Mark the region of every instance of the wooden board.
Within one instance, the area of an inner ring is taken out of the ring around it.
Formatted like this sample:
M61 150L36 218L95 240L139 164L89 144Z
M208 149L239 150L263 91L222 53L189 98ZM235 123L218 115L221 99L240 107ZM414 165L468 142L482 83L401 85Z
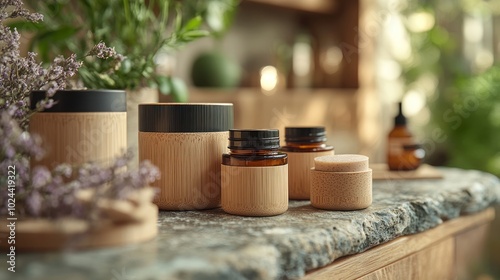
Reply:
M15 222L15 244L16 252L33 252L48 251L77 250L106 247L130 244L144 241L152 239L156 236L158 231L157 226L158 209L155 204L150 204L142 206L146 208L144 212L145 215L141 221L137 222L120 223L118 224L103 222L95 228L89 228L88 225L80 220L68 220L56 222L42 219L34 220L19 220ZM0 221L0 236L8 236L9 232L7 225L9 221L4 218ZM9 246L4 240L0 240L0 250L5 251Z
M484 224L462 232L456 236L455 240L456 254L456 279L475 279L474 274L478 272L477 269L484 260L484 255L481 249L486 248L487 245L488 235L494 233L490 230L491 224ZM476 275L478 280L480 277Z
M453 275L454 263L453 255L455 250L453 237L449 237L441 241L433 244L429 247L396 262L379 269L358 279L361 280L388 280L411 279L449 279L450 275Z
M372 176L373 180L397 180L426 179L442 179L443 177L442 173L436 168L432 166L426 164L422 164L418 169L410 171L390 171L385 163L380 164L370 164L370 168L372 168Z

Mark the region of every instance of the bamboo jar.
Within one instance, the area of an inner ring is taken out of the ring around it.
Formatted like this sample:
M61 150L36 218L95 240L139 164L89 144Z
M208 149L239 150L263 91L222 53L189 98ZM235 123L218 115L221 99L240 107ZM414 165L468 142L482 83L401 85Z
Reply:
M46 152L45 157L38 161L32 160L31 165L44 165L51 168L63 163L67 163L76 165L91 161L107 165L117 156L125 151L127 146L126 139L126 98L125 91L117 90L58 90L52 98L56 103L50 108L34 114L30 119L29 131L40 136L42 140L42 146ZM38 102L44 99L47 94L43 91L33 91L30 96L31 109L35 109Z
M225 212L236 215L247 216L270 216L282 214L288 210L288 158L286 154L278 151L279 145L279 131L275 129L255 130L234 130L229 131L229 146L230 152L222 156L222 180L221 184L222 198L222 207Z
M154 202L161 210L191 210L215 208L220 206L221 155L226 151L226 143L229 129L233 126L233 104L173 103L139 104L139 160L149 160L161 170L161 178L151 185L160 189L160 193L155 197Z
M326 144L327 139L326 136L325 128L321 126L315 127L285 127L285 139L286 145L280 149L288 154L289 176L288 182L289 194L289 199L306 200L310 200L310 170L314 165L314 158L329 155L334 155L334 151L333 147Z
M357 210L366 208L370 206L372 202L372 171L368 166L368 157L360 155L335 155L331 156L324 156L315 158L315 167L311 169L311 203L314 207L327 210Z
M287 211L288 207L288 194L287 190L288 176L288 165L259 167L255 166L232 166L222 165L222 207L225 212L236 215L245 216L272 216L281 214Z

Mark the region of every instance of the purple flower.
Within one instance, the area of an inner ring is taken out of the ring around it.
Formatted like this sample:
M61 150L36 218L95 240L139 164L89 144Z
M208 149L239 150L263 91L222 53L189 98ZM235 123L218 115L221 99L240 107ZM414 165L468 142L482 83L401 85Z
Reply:
M36 13L32 13L23 7L22 1L18 0L7 0L0 2L0 81L0 111L8 110L9 106L16 104L19 109L11 114L19 123L23 129L26 129L28 124L28 118L31 113L29 106L29 95L31 91L40 89L47 90L48 96L43 106L38 106L37 110L49 108L53 103L47 100L57 91L66 87L68 79L74 76L83 63L77 60L76 55L70 55L67 59L61 56L54 59L51 65L46 70L41 63L36 61L36 53L30 52L24 57L20 55L20 35L16 29L11 29L3 24L4 20L11 18L22 18L34 22L42 20L42 15Z
M59 164L54 170L55 173L57 174L65 177L68 178L70 177L72 173L72 169L71 165L67 164Z
M41 194L37 191L35 190L28 193L26 200L26 206L27 210L32 216L36 217L40 216L40 215L42 211L42 204L43 198Z
M114 48L115 47L107 47L105 43L101 41L91 49L87 55L88 56L95 56L102 59L114 58L118 55Z
M44 166L38 166L30 170L30 162L32 158L39 159L44 155L40 137L29 133L27 129L29 116L35 112L50 108L55 103L52 98L56 91L63 89L70 83L69 79L75 75L82 65L74 53L68 57L57 56L46 69L37 60L37 54L30 52L24 57L20 54L20 36L17 30L9 28L3 24L6 19L20 17L30 21L41 21L42 15L24 10L22 0L2 0L0 4L0 166L0 186L7 186L7 174L8 166L16 166L16 208L19 213L35 217L58 218L64 216L92 219L99 216L98 208L92 206L101 199L122 199L131 191L145 187L160 176L158 169L148 162L141 163L138 170L127 170L126 167L133 157L130 151L124 153L108 166L103 166L93 163L87 163L80 166L60 165L51 170ZM124 57L101 42L93 48L89 54L102 59L113 59L109 64L117 70ZM29 108L29 93L34 90L45 90L47 97L38 103L34 112ZM78 200L76 194L83 189L91 189L95 190L91 205ZM7 214L7 206L4 202L0 207L0 215ZM7 192L0 192L0 199L4 200Z
M31 184L34 189L39 189L45 186L51 181L52 177L51 173L46 167L42 166L38 166L36 167L35 167L32 173L32 177Z

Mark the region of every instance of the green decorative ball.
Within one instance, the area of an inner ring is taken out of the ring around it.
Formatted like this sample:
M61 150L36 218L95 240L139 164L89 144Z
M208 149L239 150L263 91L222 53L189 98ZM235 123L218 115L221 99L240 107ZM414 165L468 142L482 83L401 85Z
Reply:
M241 70L239 66L221 53L215 52L208 52L200 55L196 58L192 66L191 72L191 76L193 84L198 87L207 87L230 88L238 86L241 78Z

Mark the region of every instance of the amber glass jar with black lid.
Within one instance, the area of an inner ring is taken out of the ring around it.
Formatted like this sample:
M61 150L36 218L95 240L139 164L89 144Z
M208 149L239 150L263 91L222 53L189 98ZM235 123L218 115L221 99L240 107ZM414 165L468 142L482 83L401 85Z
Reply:
M326 134L325 127L321 126L315 127L285 127L285 139L286 145L281 148L282 151L293 152L310 152L329 151L333 150L333 147L326 144L327 139Z
M279 151L279 129L231 129L229 133L229 153L222 155L221 194L221 203L224 211L231 214L246 216L271 216L284 213L288 207L288 159L287 154Z
M326 144L327 139L326 134L325 127L321 126L314 126L310 127L285 127L285 139L286 145L280 148L280 150L287 153L289 158L289 199L310 199L310 170L314 165L314 158L321 156L332 155L334 154L334 148L331 146Z
M287 164L287 154L279 151L280 143L279 134L279 130L275 129L262 129L242 130L234 129L229 131L229 144L228 148L231 152L223 155L223 164L235 166L274 166Z

